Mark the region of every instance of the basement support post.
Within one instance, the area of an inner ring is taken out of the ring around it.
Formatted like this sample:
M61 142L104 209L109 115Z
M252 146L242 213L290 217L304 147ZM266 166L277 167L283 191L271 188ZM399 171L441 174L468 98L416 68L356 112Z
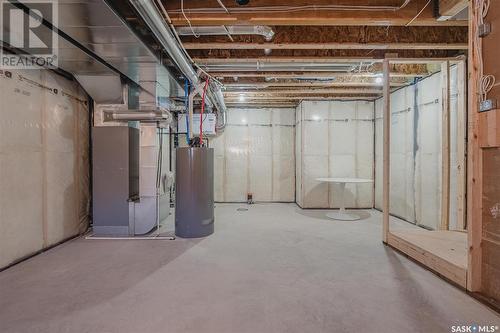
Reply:
M450 198L450 62L445 60L441 65L442 104L442 165L441 176L442 174L441 191L441 219L439 229L442 230L449 230L449 220Z
M388 241L389 229L390 199L390 128L391 120L390 97L390 82L389 59L384 59L383 64L384 81L383 92L384 103L383 116L383 241L386 245Z

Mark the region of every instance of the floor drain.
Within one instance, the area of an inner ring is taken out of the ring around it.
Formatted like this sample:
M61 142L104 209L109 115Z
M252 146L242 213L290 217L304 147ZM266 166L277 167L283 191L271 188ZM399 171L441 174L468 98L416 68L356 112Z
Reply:
M244 211L248 211L248 209L246 208L237 208L237 211L243 212Z

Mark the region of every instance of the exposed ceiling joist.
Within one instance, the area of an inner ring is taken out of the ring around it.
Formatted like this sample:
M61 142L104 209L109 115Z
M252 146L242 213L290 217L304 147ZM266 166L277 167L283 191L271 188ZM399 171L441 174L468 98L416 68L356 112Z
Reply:
M441 17L441 19L447 19L455 16L468 7L470 1L466 0L439 0L439 13Z
M253 96L248 98L248 101L252 100L279 101L288 102L292 101L309 100L350 100L357 99L368 100L372 100L376 99L380 97L380 95L365 95L361 96L351 95L342 96L336 95L329 95L327 96ZM238 98L226 98L226 103L237 102L241 100Z
M253 91L245 91L244 94L246 96L256 96L279 95L293 95L326 94L381 94L383 90L379 89L342 89L299 89L277 90ZM242 92L229 91L225 91L224 94L226 96L240 96Z
M303 88L312 87L381 87L381 83L371 82L265 82L267 83L259 82L253 83L224 83L225 88L233 90L238 89L246 89L251 88L260 89L274 87L299 87ZM391 86L402 86L406 84L401 82L391 82Z
M313 4L306 0L290 0L282 5L277 5L275 1L265 0L253 0L246 6L235 6L234 1L224 0L227 12L211 0L193 0L184 6L184 14L180 10L180 3L163 0L173 24L178 25L186 25L187 21L184 15L189 18L191 25L307 25L349 25L402 26L410 24L414 26L467 26L467 21L437 21L434 15L432 6L426 6L427 0L412 0L405 6L401 8L405 1L379 1L353 0L349 1L335 0L317 0Z
M290 72L286 73L266 72L210 72L211 75L218 78L258 78L267 78L265 77L280 79L326 78L324 79L330 78L334 79L339 78L370 78L379 77L380 74L373 72L358 72L340 73L318 72L308 72L304 73ZM430 72L426 70L422 71L416 71L408 73L402 72L391 72L391 77L396 78L408 78L429 76Z
M379 43L234 43L230 42L224 43L203 43L187 42L183 44L186 49L191 50L193 49L198 50L224 49L229 50L245 50L258 49L262 50L269 49L273 50L277 49L298 50L467 50L469 44L465 43L391 43L387 44Z
M242 102L238 101L230 102L226 103L226 106L230 108L233 107L238 107L242 108L247 107L264 107L268 108L271 107L275 108L278 107L282 107L293 108L297 106L298 102L296 101L291 102L287 101L267 101L263 100L265 101L248 101Z
M288 63L358 63L362 62L369 63L381 63L385 59L376 59L368 57L339 58L333 57L267 57L245 58L199 58L197 57L192 59L200 65L217 64L228 64L251 63L281 63L285 62ZM438 57L436 58L388 58L392 64L416 64L441 63L446 61L457 62L463 58L459 57Z

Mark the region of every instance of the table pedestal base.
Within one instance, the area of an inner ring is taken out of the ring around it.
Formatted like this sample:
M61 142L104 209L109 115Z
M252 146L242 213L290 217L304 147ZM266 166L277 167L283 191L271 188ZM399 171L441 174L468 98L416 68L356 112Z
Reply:
M327 217L331 219L337 220L348 221L355 221L360 219L360 216L353 214L348 213L344 210L345 211L333 212L326 214Z

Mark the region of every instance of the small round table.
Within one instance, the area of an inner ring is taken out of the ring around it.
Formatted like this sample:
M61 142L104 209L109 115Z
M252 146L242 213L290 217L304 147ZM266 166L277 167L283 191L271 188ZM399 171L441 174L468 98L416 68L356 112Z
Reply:
M353 178L317 178L316 180L321 182L332 183L336 183L340 184L341 190L340 204L340 208L338 212L332 212L325 215L331 219L347 221L352 221L359 220L360 216L353 214L347 213L345 209L345 191L346 183L373 183L373 180L369 179Z

